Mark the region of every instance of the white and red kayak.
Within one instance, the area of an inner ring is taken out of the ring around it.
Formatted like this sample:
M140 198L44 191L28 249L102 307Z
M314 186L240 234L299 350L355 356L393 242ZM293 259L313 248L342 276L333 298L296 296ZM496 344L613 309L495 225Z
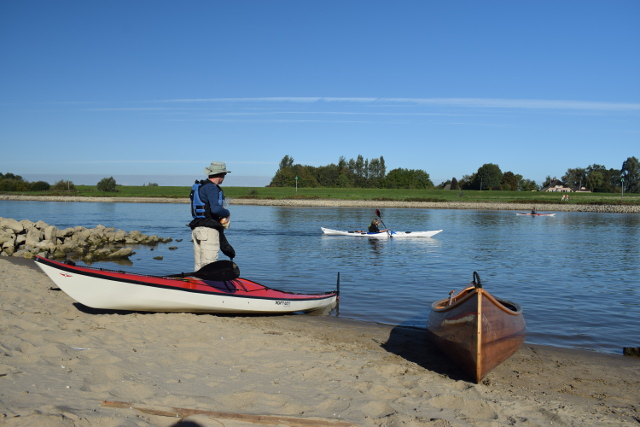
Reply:
M444 230L422 231L392 231L388 232L384 231L375 233L362 231L342 231L321 227L322 232L326 235L344 236L378 238L395 238L418 237L431 237L443 231Z
M195 277L160 277L71 265L36 256L36 263L56 285L72 298L86 306L99 309L159 312L226 313L263 314L282 314L323 310L336 305L339 291L333 291L320 294L300 294L272 289L247 279L239 278L228 280L205 280Z
M526 213L521 213L519 212L515 214L517 215L526 216L555 216L555 213L534 213L530 212Z

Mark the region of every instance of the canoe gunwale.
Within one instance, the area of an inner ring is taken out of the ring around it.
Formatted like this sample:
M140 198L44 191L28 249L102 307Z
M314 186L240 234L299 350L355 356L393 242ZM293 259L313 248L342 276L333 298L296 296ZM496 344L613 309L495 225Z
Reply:
M481 288L477 288L467 287L461 291L458 295L454 296L454 301L448 305L449 299L447 298L434 302L431 307L434 312L447 312L455 309L466 301L472 298L477 294L479 294L488 299L498 308L508 314L516 316L522 314L522 309L520 305L514 302L495 297L490 293ZM467 292L464 296L461 294Z

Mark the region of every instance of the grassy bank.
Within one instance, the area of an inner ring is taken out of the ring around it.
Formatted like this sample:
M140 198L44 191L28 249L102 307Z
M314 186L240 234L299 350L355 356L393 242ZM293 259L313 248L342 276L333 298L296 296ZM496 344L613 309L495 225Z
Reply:
M546 204L556 204L561 202L562 193L545 193L541 192L454 190L449 191L436 189L422 190L340 188L311 188L251 187L224 187L225 195L231 198L242 199L287 200L285 199L312 200L324 199L333 200L357 200L423 202L505 203ZM37 196L119 197L152 198L188 198L191 187L177 186L117 186L117 192L99 192L95 186L78 185L74 192L23 192L17 193L5 192L1 194ZM640 205L640 194L588 193L569 193L570 200L565 204L606 205Z

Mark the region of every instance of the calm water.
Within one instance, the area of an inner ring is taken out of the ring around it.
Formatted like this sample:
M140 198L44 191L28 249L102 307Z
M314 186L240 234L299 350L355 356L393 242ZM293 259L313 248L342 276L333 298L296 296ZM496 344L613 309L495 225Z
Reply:
M527 343L589 349L602 352L620 353L624 346L640 347L640 214L557 213L555 217L519 217L512 211L433 210L425 209L380 209L386 226L399 231L445 230L433 238L396 239L386 240L321 235L320 226L344 230L362 229L372 220L374 208L301 208L232 206L232 225L226 236L237 251L236 261L244 276L268 286L290 291L317 292L334 289L338 272L341 278L341 301L338 316L364 321L424 328L431 302L445 297L453 289L459 290L471 280L473 271L478 272L487 290L500 297L521 303L528 327ZM138 247L130 265L99 263L94 266L153 274L166 274L193 271L193 259L190 238L188 204L78 203L0 201L0 217L41 220L61 228L80 225L94 228L97 224L182 240L151 249ZM164 260L153 260L160 254Z

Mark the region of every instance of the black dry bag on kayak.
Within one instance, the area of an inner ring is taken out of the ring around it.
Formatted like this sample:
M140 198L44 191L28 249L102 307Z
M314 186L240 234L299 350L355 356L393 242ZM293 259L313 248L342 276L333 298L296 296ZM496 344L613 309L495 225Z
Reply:
M228 260L219 260L205 265L196 272L182 273L165 276L166 277L196 277L204 280L213 281L230 281L240 277L240 272L239 267L232 261Z
M204 266L193 275L205 280L216 281L229 281L238 278L240 275L240 270L235 262L228 260L220 260L211 263Z

